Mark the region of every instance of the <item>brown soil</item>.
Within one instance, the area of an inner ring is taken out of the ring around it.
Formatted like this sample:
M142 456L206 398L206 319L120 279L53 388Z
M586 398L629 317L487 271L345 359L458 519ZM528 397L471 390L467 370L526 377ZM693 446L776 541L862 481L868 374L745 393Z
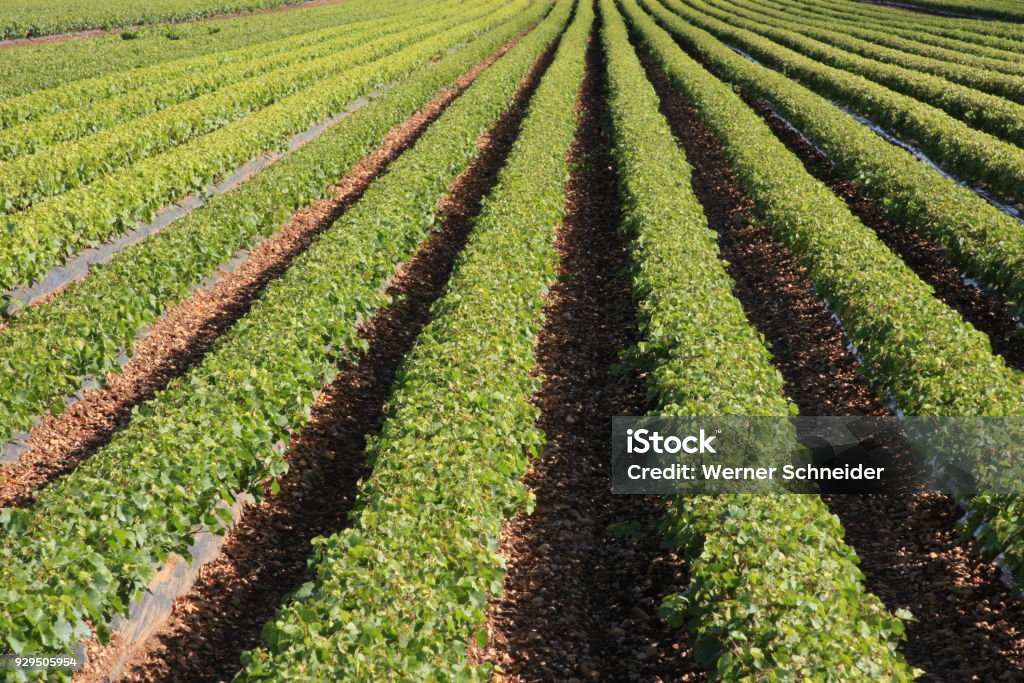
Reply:
M91 390L60 415L49 415L30 433L30 450L22 454L17 462L0 469L0 507L26 507L32 504L35 490L74 470L130 421L132 407L151 398L169 382L200 362L214 341L246 313L266 286L285 271L293 259L305 250L316 235L331 225L365 190L369 183L386 169L389 163L417 140L424 130L463 89L515 42L511 41L462 77L453 88L439 94L430 104L389 133L384 145L361 162L334 190L331 197L298 211L280 231L254 248L240 268L222 277L211 289L200 289L165 314L144 339L138 341L131 361L119 372L108 374L103 389Z
M925 236L889 220L880 206L861 192L855 184L843 178L832 162L776 116L764 102L749 102L765 119L775 133L803 162L809 172L830 187L835 194L845 200L852 212L866 225L874 230L883 242L935 290L938 298L961 314L964 319L989 336L994 352L1004 358L1011 367L1024 370L1024 331L1018 329L1004 302L995 294L966 284L959 275L959 270L947 260L940 245Z
M949 496L917 493L902 495L833 495L824 498L843 524L847 541L859 555L867 589L880 597L891 611L906 606L919 621L908 624L906 641L901 649L908 662L928 672L923 681L1024 681L1024 605L1000 582L998 569L960 545L956 522L962 513ZM766 229L753 227L752 203L737 183L714 136L660 72L644 61L662 100L662 108L695 169L694 187L705 206L711 226L720 233L720 245L737 284L736 293L750 318L769 342L775 363L785 377L787 394L800 406L802 415L882 415L888 412L856 376L856 362L845 348L845 342L797 261Z
M113 33L117 34L135 28L165 25L172 25L231 19L260 14L268 14L333 4L339 4L349 0L309 0L297 4L283 5L261 9L218 14L198 19L186 19L150 24L135 25L113 29L91 29L66 33L31 37L0 40L0 49L14 48L40 44L64 42L72 40L95 37Z
M442 217L440 228L423 244L415 257L399 269L387 288L397 303L379 312L359 333L370 348L317 398L311 421L288 451L289 473L280 480L281 492L246 510L226 540L220 556L201 570L199 579L191 591L178 599L168 623L138 652L125 668L124 681L217 681L230 679L239 667L240 652L261 645L261 630L287 595L312 577L307 566L312 538L332 534L345 527L356 496L358 481L367 475L364 449L367 436L380 432L395 373L422 328L429 322L431 304L442 294L457 256L467 240L472 220L494 184L515 139L529 99L554 54L553 48L541 56L516 93L513 106L479 142L480 156L457 178L439 207ZM99 680L104 672L94 671L80 680Z
M592 39L580 105L581 124L570 154L574 167L568 186L568 214L556 237L562 261L559 282L552 288L537 349L539 369L546 381L536 400L543 413L539 423L547 435L547 445L524 479L536 496L536 512L510 520L503 530L501 553L508 563L504 597L492 599L488 615L489 647L473 656L500 665L499 680L536 681L622 680L626 681L703 680L682 631L671 629L656 613L662 597L684 589L687 578L682 560L661 548L654 524L663 513L662 501L652 497L611 495L609 473L611 416L645 413L645 384L636 372L616 372L620 352L639 341L628 279L623 273L628 257L616 231L621 219L616 172L611 158L601 50ZM634 526L634 531L619 535L613 525Z

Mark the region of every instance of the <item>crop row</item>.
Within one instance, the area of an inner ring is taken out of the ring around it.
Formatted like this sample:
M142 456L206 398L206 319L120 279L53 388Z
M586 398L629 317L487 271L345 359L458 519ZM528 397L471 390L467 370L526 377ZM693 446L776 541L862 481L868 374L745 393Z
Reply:
M969 53L961 49L953 49L907 37L907 33L895 33L871 22L859 21L827 14L810 6L788 4L783 0L767 0L757 5L744 1L743 6L753 9L759 9L769 12L774 16L788 16L792 22L823 28L840 28L850 36L888 47L909 55L916 55L951 63L956 63L984 70L989 70L1012 75L1024 75L1024 63L1008 54L1003 54L997 57ZM848 45L857 45L851 40Z
M331 39L371 27L376 23L389 23L394 20L393 14L378 13L364 18L367 13L363 12L348 17L349 21L276 39L269 39L256 44L224 49L216 52L176 59L96 77L72 80L53 87L37 90L15 97L8 97L0 101L0 128L7 128L70 110L85 109L115 97L124 97L163 85L169 89L161 95L159 90L151 91L150 97L174 97L167 84L182 83L187 89L188 78L203 74L213 74L245 62L286 54L293 50L311 47ZM409 10L408 4L398 2L397 7Z
M209 93L242 83L276 70L316 59L357 46L385 32L400 32L426 20L451 12L451 8L439 3L425 11L415 12L397 19L362 22L341 28L335 28L312 40L306 35L286 41L274 51L252 50L249 55L235 54L231 63L222 63L203 68L195 68L191 64L170 79L158 77L141 87L113 97L101 99L90 104L80 103L73 110L35 117L30 121L0 131L0 159L8 159L21 155L34 154L55 144L95 134L131 120L146 116ZM82 86L76 84L71 90L79 90ZM67 93L59 92L63 100Z
M865 592L854 552L844 543L841 525L817 496L729 495L676 498L671 505L666 528L671 544L690 558L690 589L665 601L665 611L675 625L691 621L696 657L724 680L912 680L913 673L896 650L907 614L891 615L876 597ZM650 372L649 383L657 414L681 416L732 415L792 415L797 408L783 396L783 382L757 332L747 320L720 257L715 237L690 186L691 170L658 108L659 100L629 42L625 26L611 0L601 0L616 151L626 208L625 234L632 246L634 294L645 339L638 358ZM667 36L658 35L635 5L625 2L630 19L658 55L673 46ZM827 633L817 625L830 624Z
M343 52L327 51L320 58L295 64L173 106L141 118L126 121L98 134L56 145L36 153L0 163L0 196L5 200L0 210L10 214L22 211L47 198L81 187L107 175L217 130L297 94L304 100L309 99L312 87L328 89L351 69L384 57L396 50L427 39L442 32L447 24L456 19L471 20L485 12L462 12L391 35L385 28L368 28L358 47L351 46ZM244 159L252 158L256 152L275 147L281 137L298 132L304 128L287 127L270 135L263 147L247 148ZM229 164L237 165L238 152L229 156ZM211 177L202 173L197 179L208 183ZM306 114L300 124L316 119Z
M355 99L403 77L428 63L431 58L460 43L463 37L507 18L528 0L516 0L510 5L472 20L468 16L446 30L387 56L332 76L319 87L292 95L238 122L160 155L113 173L89 185L43 202L22 213L8 218L7 238L0 243L0 291L40 278L51 268L82 248L124 232L137 221L151 219L155 210L192 192L205 190L206 186L266 150L282 147L290 135L307 129L312 124L344 111ZM387 38L375 42L374 48L387 51Z
M242 49L307 33L343 27L347 23L392 15L389 5L356 1L313 7L301 12L240 17L229 21L200 22L172 27L156 26L133 30L128 39L117 34L97 36L89 39L31 45L6 50L0 64L0 100L13 99L36 91L57 88L82 79L101 80L143 68L190 60L215 53ZM401 10L405 4L395 4ZM119 91L115 85L111 93Z
M142 4L128 0L79 0L70 5L54 5L44 0L19 0L15 2L4 2L3 18L0 22L0 39L39 36L92 28L111 28L166 21L198 19L222 13L252 10L299 3L305 0L149 0Z
M1024 145L1024 107L1012 101L952 82L943 78L878 60L876 48L870 59L846 52L767 21L763 15L729 6L728 10L718 9L722 2L695 0L690 6L738 28L745 28L777 44L785 46L812 60L864 78L942 110L971 126L1019 146Z
M667 0L664 4L675 13L734 47L738 47L757 59L821 94L834 99L861 113L892 133L914 144L949 171L988 186L998 194L1013 201L1024 194L1024 150L971 127L936 108L860 77L818 62L751 32L693 9L700 4L694 0L687 4L674 0Z
M1002 293L1016 312L1024 311L1024 225L991 205L972 191L941 175L903 149L890 144L826 100L781 74L742 58L708 33L690 24L663 13L658 16L685 47L695 53L721 77L765 101L829 155L843 175L876 201L892 220L938 240L946 249L951 260L973 277Z
M873 40L887 35L880 32L864 32L845 26L837 27L835 20L821 19L814 21L740 0L711 3L718 8L739 13L745 17L775 27L783 27L817 41L886 65L884 73L867 72L864 62L855 59L831 58L830 63L841 68L850 61L848 69L907 94L917 94L920 99L951 102L946 109L955 115L964 115L978 105L972 98L978 97L971 90L978 90L1019 103L1024 102L1024 65L984 60L985 66L967 63L970 59L952 52L945 59L908 53L904 50L878 45ZM913 72L921 72L965 86L965 90L952 91L935 78L922 78ZM788 45L800 50L803 42L786 40ZM868 40L851 36L852 32L862 33ZM994 71L990 62L996 62L1000 67ZM914 84L905 88L901 80ZM821 45L813 45L814 50L821 50Z
M556 6L556 11L486 71L430 127L414 148L395 161L387 174L373 182L361 200L299 256L283 276L271 284L245 317L220 339L199 367L134 411L133 422L73 473L39 493L31 510L5 510L0 517L6 532L0 540L0 578L6 607L0 615L0 639L12 652L52 652L64 650L94 628L102 639L114 614L123 614L172 551L186 556L195 528L201 524L222 531L228 505L242 492L261 493L260 481L287 471L278 445L306 423L315 392L366 344L358 339L358 326L390 302L383 288L399 263L409 259L437 222L436 206L455 176L478 153L477 138L507 109L513 92L538 55L560 31L568 11Z
M434 316L403 363L383 433L370 448L374 474L363 484L353 527L317 542L313 579L264 631L269 647L247 654L242 680L453 680L486 678L486 669L469 667L466 655L470 642L486 646L485 611L489 596L502 591L503 564L497 553L503 519L532 502L520 478L544 440L535 423L538 410L530 401L540 382L531 375L544 295L556 276L555 227L564 215L568 149L576 127L575 98L583 74L586 39L593 20L592 3L583 1L532 101L519 137L473 230L444 296L433 307Z
M716 133L737 173L738 179L754 200L756 211L808 269L809 276L841 321L863 364L864 373L882 396L890 397L905 414L916 416L1018 415L1024 408L1024 378L992 353L988 339L933 296L933 291L879 241L876 235L853 217L843 202L807 174L799 161L771 133L767 126L725 85L717 81L705 92L697 86L709 82L709 76L677 47L666 49L661 58L676 86L694 101L704 121ZM1004 499L979 502L975 509L984 512L992 523L980 530L987 548L998 547L1006 551L1010 566L1022 567L1024 530L1014 517L1014 506ZM685 22L649 0L639 0L657 19L681 36L686 36Z

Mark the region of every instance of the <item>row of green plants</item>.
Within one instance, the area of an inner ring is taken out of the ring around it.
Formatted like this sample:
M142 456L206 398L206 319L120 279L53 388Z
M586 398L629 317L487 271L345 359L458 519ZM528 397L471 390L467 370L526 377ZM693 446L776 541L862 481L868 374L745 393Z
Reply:
M699 11L724 21L737 28L745 28L777 44L785 46L821 64L829 65L846 73L858 75L894 91L938 108L974 128L988 133L1020 147L1024 145L1024 106L999 96L981 92L978 85L971 87L952 82L943 78L914 70L908 62L909 57L905 55L902 64L892 64L878 58L879 48L869 49L871 58L859 56L785 28L781 28L760 14L729 6L729 10L721 10L722 2L696 0L687 4ZM969 72L963 75L969 82L973 74Z
M741 49L758 60L824 96L834 99L863 115L902 139L916 146L950 172L983 185L1012 202L1024 195L1024 149L980 131L932 106L879 85L867 79L821 63L775 43L751 31L737 27L694 9L699 4L693 0L688 4L675 0L665 0L665 6L694 25L708 31L727 44Z
M166 69L180 72L169 79L164 72L140 87L122 94L89 103L83 102L70 111L61 111L51 115L35 116L31 120L0 131L0 159L9 159L17 156L37 153L56 144L96 134L121 124L149 115L209 93L240 84L271 72L358 46L385 32L400 32L427 19L450 13L451 8L440 5L407 17L389 20L374 20L332 30L307 41L308 34L290 40L273 51L249 50L250 55L238 54L244 51L233 51L231 62L225 60L202 68ZM67 90L78 90L81 86L77 85Z
M668 597L662 611L674 625L687 624L694 635L695 655L718 679L732 681L801 680L862 681L909 681L915 674L897 651L909 613L890 614L879 599L864 589L855 553L844 543L841 525L816 495L679 496L671 502L664 527L670 545L690 559L690 585L685 593ZM648 373L654 414L670 416L738 415L787 417L797 409L784 395L783 383L758 332L748 321L720 257L716 239L691 188L691 169L659 110L659 100L629 42L626 28L612 0L602 0L603 38L607 59L615 144L625 209L624 235L631 244L633 284L640 324L646 337L635 358ZM632 24L657 53L673 47L632 2L624 2Z
M861 32L846 26L837 27L834 19L811 20L788 13L749 3L744 0L710 3L721 9L740 12L745 17L777 27L783 27L824 44L901 69L887 72L881 79L872 79L902 91L893 79L906 75L905 71L920 72L956 83L967 88L981 91L1019 103L1024 102L1024 65L990 60L983 66L967 62L978 62L981 58L970 59L949 51L946 59L920 55L877 44L875 36L881 36L883 41L890 36L880 32ZM907 92L917 92L924 100L938 92L941 99L950 97L945 87L930 78ZM950 106L958 110L975 106L969 99L964 99L961 107L954 100ZM857 61L856 68L848 69L866 75L862 69L864 63ZM957 98L966 98L970 93L961 91ZM1000 67L994 70L989 63L995 63ZM859 32L864 38L854 36ZM791 47L800 48L795 42Z
M223 13L262 9L283 5L298 4L306 0L147 0L141 3L130 0L81 0L68 4L55 4L42 0L1 0L0 5L0 39L41 36L94 28L112 28L160 22L193 20Z
M517 0L503 9L475 19L469 18L439 32L423 41L333 76L316 88L292 95L246 118L172 150L110 174L93 183L37 204L27 211L7 218L7 228L0 243L0 291L39 279L68 256L131 229L139 221L149 221L159 208L192 192L201 192L212 182L234 171L237 167L264 152L285 146L289 137L333 115L341 114L358 98L385 87L426 65L432 58L459 44L467 36L506 20L530 0ZM386 52L387 37L376 46Z
M988 339L935 297L932 289L924 283L867 228L850 213L844 202L808 174L798 159L775 138L765 123L725 84L712 77L673 43L670 35L658 28L659 41L650 43L672 83L693 102L699 115L717 136L742 185L754 200L756 211L805 266L820 295L828 301L861 359L864 378L908 416L975 416L1020 415L1024 409L1024 378L993 353ZM983 516L988 522L976 528L981 548L989 555L1004 550L1007 564L1014 572L1024 568L1024 528L1019 521L1019 504L1004 498L985 498L974 503L976 525ZM640 0L659 22L674 28L683 25L670 12L648 0Z
M247 116L272 108L281 109L283 102L311 101L320 89L329 89L347 81L348 71L440 34L456 20L469 21L480 17L485 11L462 11L450 16L394 34L370 26L358 47L351 46L343 51L327 51L318 59L294 64L139 118L125 121L95 135L55 145L39 152L0 163L0 196L4 200L0 212L11 214L21 212L46 199L89 184L121 169L132 166L236 123L230 130L247 129ZM267 149L273 149L318 118L306 113L295 123L264 133L259 147L253 147L251 141L241 150L227 153L227 160L217 165L217 172L233 167ZM207 184L216 176L210 172L197 174L195 181Z
M358 335L359 325L390 303L384 287L400 263L409 260L439 222L436 207L459 172L480 153L476 140L509 108L514 91L538 57L563 28L568 11L556 6L555 11L473 83L384 175L373 182L361 200L299 256L283 276L270 284L248 314L217 342L202 363L151 400L136 407L131 424L71 474L40 491L32 508L0 512L0 583L3 587L4 609L0 614L0 640L8 652L62 652L92 631L105 642L112 617L125 614L172 552L187 556L193 534L201 524L220 534L230 517L229 508L243 492L260 498L266 478L276 479L288 469L282 454L291 436L308 421L315 393L367 344Z
M137 93L148 92L147 98L158 98L162 101L177 96L171 85L179 83L183 89L188 89L189 79L202 74L217 76L218 72L245 62L257 62L260 57L267 58L286 54L293 50L307 48L361 29L372 27L376 22L389 23L395 20L394 15L380 13L364 18L365 12L350 17L350 21L284 37L184 58L175 59L137 68L131 68L98 77L73 80L53 87L35 90L17 97L7 97L0 101L0 128L4 129L71 110L78 110L96 106L118 96L127 102L132 93ZM409 12L409 4L397 2L396 6ZM159 89L159 85L167 88L166 92ZM142 101L135 106L145 106Z
M351 528L318 541L311 565L316 577L301 589L264 630L266 647L246 654L240 681L486 680L490 667L471 668L466 658L470 644L486 647L485 611L490 596L502 594L503 561L497 554L503 520L532 504L531 494L519 480L543 443L532 398L540 383L530 372L535 365L534 344L541 325L545 294L556 277L555 227L564 217L568 151L576 128L576 94L583 75L586 42L593 20L592 2L582 2L534 96L520 134L472 232L445 293L432 308L433 316L402 365L382 432L369 449L374 472L362 486Z
M842 174L876 202L893 221L936 239L945 247L947 256L968 274L997 291L1006 299L1015 313L1024 313L1024 225L991 205L972 191L939 174L905 150L889 143L823 98L781 74L739 56L707 32L665 12L656 15L677 40L721 78L741 88L750 95L762 99L828 155Z
M0 64L0 102L40 90L57 88L78 80L103 78L174 61L184 61L218 52L225 52L315 31L340 27L348 23L391 14L389 6L364 0L351 1L314 7L302 11L277 14L259 14L231 19L183 24L172 27L158 26L133 29L129 40L116 33L69 41L28 45L6 50Z
M747 7L770 11L775 16L788 16L794 21L818 27L840 28L849 35L878 45L882 45L905 53L1002 73L1014 75L1024 75L1024 66L1019 57L1005 53L997 57L969 53L962 49L953 49L907 37L905 33L895 33L875 23L856 20L827 14L810 6L788 4L783 0L767 0L757 5L747 2L741 3Z

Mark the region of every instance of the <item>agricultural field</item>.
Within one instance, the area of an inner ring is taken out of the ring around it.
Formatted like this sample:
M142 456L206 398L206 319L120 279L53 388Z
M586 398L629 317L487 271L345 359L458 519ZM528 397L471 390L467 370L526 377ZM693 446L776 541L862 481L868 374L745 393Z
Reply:
M1024 3L1017 0L314 0L91 0L73 3L0 1L0 680L147 681L1024 681L1024 504L995 460L958 479L929 459L943 486L906 463L918 421L1024 418ZM743 488L628 496L618 486L613 417L750 422L759 457L799 458L798 421L841 417L885 420L898 435L867 455L893 472L901 488ZM984 433L985 453L1001 449L998 434Z

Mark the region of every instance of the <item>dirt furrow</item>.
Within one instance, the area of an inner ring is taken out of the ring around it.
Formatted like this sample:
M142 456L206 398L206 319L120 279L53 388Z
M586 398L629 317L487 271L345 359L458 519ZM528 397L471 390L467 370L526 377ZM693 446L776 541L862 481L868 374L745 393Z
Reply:
M959 544L956 522L961 513L952 498L936 494L919 493L899 495L832 495L825 500L844 525L847 541L860 557L866 588L880 597L891 610L905 606L918 620L909 624L902 651L910 663L928 672L922 681L1024 681L1024 640L1021 635L1024 607L999 580L998 570ZM785 377L787 394L799 405L802 415L885 415L888 411L857 376L857 363L820 298L815 293L806 272L791 253L754 219L752 202L739 185L716 139L648 58L644 62L662 100L662 109L695 170L693 186L704 205L711 227L719 233L722 253L737 284L735 291L752 323L763 333L773 353L773 361Z
M103 388L90 390L60 415L47 415L30 433L29 447L16 463L0 468L0 507L26 507L32 504L36 490L72 471L130 422L132 407L147 400L202 360L212 344L246 313L268 284L284 273L292 261L307 248L317 235L332 224L403 151L411 146L434 119L481 73L517 41L512 40L460 78L453 88L441 92L426 107L390 132L384 144L365 159L335 187L329 198L299 210L276 234L254 247L243 264L232 273L225 273L212 288L201 288L166 313L136 345L133 356L121 372L108 374Z
M929 238L890 220L880 206L843 177L831 161L792 128L785 123L763 102L747 100L761 115L784 144L801 159L809 172L830 187L832 191L846 202L851 211L866 225L920 277L934 288L939 299L961 314L964 319L989 336L994 352L1003 357L1009 366L1024 370L1024 330L1018 329L1016 322L1004 303L997 295L966 283L960 276L960 271L945 258L941 246Z
M616 232L621 216L615 167L611 157L601 49L592 38L580 106L581 123L570 154L574 167L568 186L568 216L558 231L557 247L562 260L558 283L553 287L545 311L546 323L538 342L539 371L546 380L536 400L543 413L539 421L547 436L547 445L524 479L536 496L536 512L516 517L504 528L501 552L508 562L504 597L492 599L488 617L489 647L476 657L498 664L504 672L503 680L531 681L602 680L703 680L681 631L671 629L655 614L663 596L684 589L687 579L682 560L661 548L654 524L664 510L660 500L644 496L613 496L610 489L610 417L645 413L645 380L635 372L618 372L619 353L639 340L627 275L627 254Z
M441 295L484 197L489 193L517 135L529 99L554 53L551 49L540 58L516 94L514 104L493 129L479 139L480 156L455 182L441 205L441 226L420 248L416 256L400 268L387 288L397 303L379 312L360 332L370 349L326 388L316 402L311 421L289 450L290 472L280 481L281 492L246 510L226 540L220 556L201 570L199 579L189 593L177 600L169 621L125 667L124 681L216 681L230 679L238 668L240 652L260 645L261 626L271 619L284 598L311 577L307 565L313 538L334 533L345 526L357 492L357 482L367 474L364 448L368 436L378 433L385 416L385 407L397 369L423 327L430 321L430 306Z

